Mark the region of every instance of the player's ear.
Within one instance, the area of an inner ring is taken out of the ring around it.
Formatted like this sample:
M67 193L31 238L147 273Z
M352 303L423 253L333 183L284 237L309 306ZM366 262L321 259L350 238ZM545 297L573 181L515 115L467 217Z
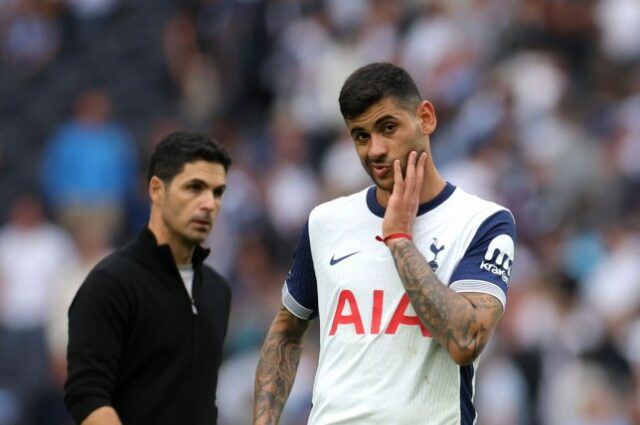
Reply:
M429 101L423 100L420 104L417 109L417 116L420 122L421 128L424 134L429 135L435 130L437 125L437 121L434 107Z
M165 185L163 181L159 178L157 176L153 176L149 182L148 188L148 192L150 200L151 200L152 204L162 204L165 194Z

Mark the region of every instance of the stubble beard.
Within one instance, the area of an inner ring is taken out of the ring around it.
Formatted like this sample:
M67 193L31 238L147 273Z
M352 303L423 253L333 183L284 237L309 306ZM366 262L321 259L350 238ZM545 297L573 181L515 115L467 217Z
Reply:
M183 237L185 242L194 245L200 244L206 240L212 229L212 225L209 226L209 231L194 230L189 228L194 223L189 222L184 232L181 236Z
M376 179L376 178L372 176L372 179L375 185L380 189L387 192L391 193L393 188L394 182L394 181L393 177L386 179L382 180Z
M365 164L364 165L365 170L374 184L381 190L391 193L394 186L395 176L393 167L392 165L387 175L384 179L380 179L375 176L372 169L369 165ZM401 171L403 178L406 176L406 163L403 164L401 159Z
M167 216L163 214L163 221L165 227L173 239L181 242L186 247L192 247L205 241L209 233L209 232L204 233L200 232L190 231L189 227L191 223L189 223L182 229L180 228L179 223L176 223Z

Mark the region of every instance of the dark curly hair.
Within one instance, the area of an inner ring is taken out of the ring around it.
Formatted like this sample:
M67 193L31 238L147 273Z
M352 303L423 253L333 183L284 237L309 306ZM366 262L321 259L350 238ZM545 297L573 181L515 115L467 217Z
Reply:
M404 69L389 63L372 63L358 69L349 76L342 87L339 98L340 109L344 119L353 119L361 114L374 104L385 98L393 98L399 105L412 110L421 102L421 96L413 79Z
M147 176L149 182L153 176L156 176L166 183L170 183L174 177L182 171L186 163L189 163L202 160L204 161L221 164L227 172L231 164L231 158L224 148L216 141L202 134L196 133L177 131L166 136L155 148L150 160Z

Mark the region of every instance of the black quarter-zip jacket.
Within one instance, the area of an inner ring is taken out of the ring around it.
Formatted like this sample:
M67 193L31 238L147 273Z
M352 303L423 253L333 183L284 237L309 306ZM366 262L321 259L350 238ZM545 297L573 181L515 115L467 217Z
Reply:
M65 385L65 404L78 425L94 410L103 406L113 406L124 425L214 425L217 419L215 400L218 374L230 308L230 290L224 278L203 263L209 251L200 247L196 248L192 260L194 265L193 300L188 295L168 245L158 245L152 232L145 227L134 242L112 253L94 268L83 283L69 309L68 379Z

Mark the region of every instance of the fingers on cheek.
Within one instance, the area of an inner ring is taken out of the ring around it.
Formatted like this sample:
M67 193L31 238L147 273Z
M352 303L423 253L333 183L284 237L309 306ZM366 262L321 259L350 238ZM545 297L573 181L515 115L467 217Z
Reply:
M395 162L394 160L395 181L394 182L399 188L404 189L406 181L403 177L401 169L400 161L396 160Z

